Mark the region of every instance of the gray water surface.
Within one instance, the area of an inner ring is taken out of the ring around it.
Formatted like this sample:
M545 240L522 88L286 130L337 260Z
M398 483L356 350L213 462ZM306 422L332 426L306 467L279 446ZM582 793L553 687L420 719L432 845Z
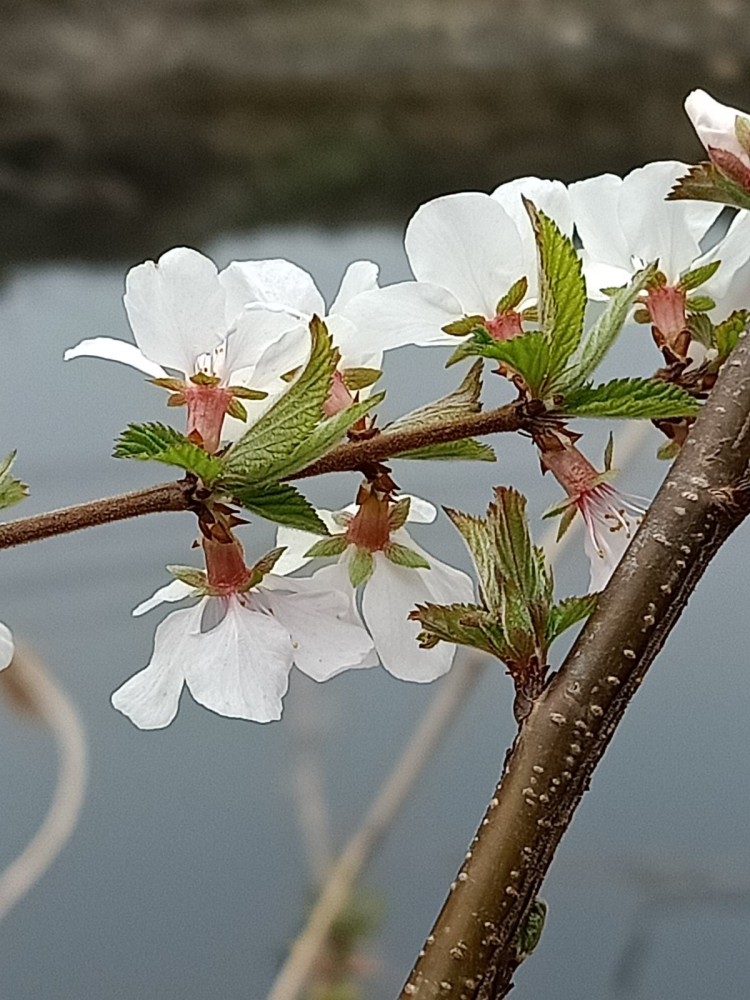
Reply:
M379 668L342 675L321 687L293 674L285 721L263 726L216 717L184 697L178 718L165 732L141 733L108 705L111 691L148 661L160 611L133 621L129 610L166 580L165 563L190 562L194 525L189 515L168 514L110 526L1 553L0 618L37 650L82 713L90 744L92 778L78 832L52 869L0 927L0 996L9 1000L262 1000L307 905L309 882L296 812L293 773L299 742L294 719L309 701L323 720L326 779L334 835L340 843L353 829L437 688L399 683ZM544 892L551 911L542 945L517 976L517 1000L614 1000L613 973L633 929L643 929L647 947L638 991L618 994L663 1000L746 1000L750 980L749 905L700 901L642 910L642 901L670 871L683 890L699 877L750 886L750 782L747 530L742 530L717 558L627 715L560 850ZM19 449L18 471L33 489L19 515L158 482L160 469L109 459L113 439L130 420L167 419L163 394L130 369L93 358L62 364L62 350L86 336L130 336L120 300L125 267L51 267L12 272L0 291L0 336L2 340L0 451ZM513 731L510 681L493 667L443 744L365 880L386 902L386 921L371 949L377 963L367 996L387 1000L396 995L445 895L487 802ZM224 239L205 249L222 265L232 259L285 256L310 269L330 297L347 263L361 256L380 261L385 283L408 276L398 231L385 229L331 231L278 229ZM46 734L0 706L0 867L14 859L42 820L55 784L54 746ZM559 496L556 484L542 479L530 444L517 437L499 441L497 465L402 463L396 478L404 489L457 508L481 512L495 483L511 483L528 493L535 518ZM441 394L456 382L456 370L443 371L444 351L410 349L388 358L386 416L393 416ZM659 362L643 328L627 329L604 374L645 373ZM623 488L651 496L666 468L653 459L659 436L653 431L642 453L623 474ZM439 524L414 531L420 542L445 560L469 569L461 541L442 515ZM309 484L308 495L321 505L342 506L351 501L357 478L349 475ZM576 545L557 571L559 594L582 592L587 585L586 561ZM263 552L274 540L271 526L256 521L243 532L249 552ZM608 428L587 426L584 450L598 462Z

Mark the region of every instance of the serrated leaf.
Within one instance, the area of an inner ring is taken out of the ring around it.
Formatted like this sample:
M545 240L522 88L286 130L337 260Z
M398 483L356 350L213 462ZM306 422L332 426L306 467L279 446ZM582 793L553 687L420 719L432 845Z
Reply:
M565 631L590 616L596 606L598 594L592 594L580 597L571 597L564 599L553 606L550 611L547 623L547 641L549 645Z
M703 284L715 274L720 265L721 261L717 260L689 271L682 275L678 282L677 287L683 291L691 291Z
M540 331L533 331L506 341L476 341L470 345L474 354L501 362L514 373L521 376L528 387L532 395L537 395L542 391L550 364L550 344L545 334Z
M152 460L181 468L196 475L209 485L214 483L222 471L222 463L220 459L208 453L173 428L157 422L141 424L131 424L122 433L115 444L114 457L132 459L142 461Z
M548 600L548 578L543 569L544 563L541 551L532 543L526 511L526 498L515 489L503 487L495 487L495 501L488 507L488 521L495 544L496 556L502 576L516 585L524 602L528 606Z
M714 202L742 209L750 209L750 193L714 163L703 162L691 167L686 175L678 180L667 196L667 200L700 200ZM731 168L729 163L723 163L725 168Z
M348 430L372 409L381 403L385 396L385 391L374 395L367 399L350 405L346 409L323 421L292 451L282 461L267 467L262 478L253 482L273 481L290 476L306 467L329 451L344 438Z
M550 348L549 363L549 375L554 377L563 371L569 358L579 345L582 334L587 297L581 261L571 239L564 235L553 220L535 207L531 201L524 199L524 204L531 220L536 240L539 270L539 308L542 331L548 339Z
M485 610L474 605L464 604L443 605L427 604L418 606L409 615L410 619L420 622L424 630L418 637L423 648L431 648L439 641L453 643L477 649L504 660L508 657L509 650L505 642L501 626Z
M324 557L334 557L340 555L345 551L349 544L344 534L337 534L314 543L305 553L305 557L313 558Z
M372 385L380 379L383 373L378 369L363 367L355 367L342 370L341 375L344 384L349 391L353 393Z
M348 568L350 583L355 589L369 580L374 571L374 562L372 554L369 550L361 547L357 547L349 560Z
M449 508L443 508L446 514L463 537L475 564L483 601L489 611L499 613L502 605L502 581L496 563L493 537L486 521L482 518Z
M310 358L299 376L288 389L229 450L224 459L224 478L227 483L259 482L268 481L270 470L283 468L291 455L313 432L321 421L323 414L323 405L328 396L339 355L333 346L325 324L316 316L310 321L311 347Z
M750 322L750 311L743 309L734 311L729 317L715 327L715 345L722 360L728 356L736 345L742 333L746 331Z
M585 386L572 390L560 405L560 413L569 417L581 416L602 418L665 419L696 415L700 405L683 389L669 383L646 379L618 379L595 387Z
M492 447L474 439L468 438L455 441L439 443L391 456L393 458L416 460L471 460L493 462L497 460L496 455Z
M702 296L696 296L686 299L686 305L688 310L694 313L700 313L707 312L716 307L715 301L709 296L704 295Z
M18 454L14 449L4 460L0 461L0 509L4 509L16 504L28 495L28 487L9 473Z
M424 428L443 424L446 420L459 418L480 412L482 407L480 400L482 385L482 362L475 362L468 371L459 386L446 396L425 406L410 412L386 426L389 431Z
M553 380L555 387L559 386L561 390L581 384L594 372L606 355L624 326L630 311L640 294L645 290L656 270L656 265L652 264L635 274L630 283L612 292L605 310L591 329L584 337L579 347L569 360L567 370L560 378ZM647 313L647 322L651 321Z
M420 569L431 569L429 562L421 555L407 546L393 542L389 542L383 550L385 555L388 560L397 565L409 568Z
M288 483L277 483L263 486L245 486L234 491L232 495L237 503L254 513L271 521L291 527L321 535L328 535L328 529L308 500Z
M526 277L522 277L512 285L508 292L498 301L496 308L496 314L501 315L512 310L516 310L526 296L528 289L528 281Z
M472 333L477 329L483 327L486 319L480 315L465 316L442 327L443 332L453 336L466 336Z

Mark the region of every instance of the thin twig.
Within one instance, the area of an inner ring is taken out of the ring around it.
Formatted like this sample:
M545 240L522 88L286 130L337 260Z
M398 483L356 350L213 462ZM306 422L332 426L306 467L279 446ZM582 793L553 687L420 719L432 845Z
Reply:
M22 852L0 875L0 921L22 899L49 868L68 841L76 827L85 796L88 767L86 738L82 723L74 704L43 666L26 651L18 651L8 671L14 671L14 681L29 709L47 725L54 735L58 754L58 778L53 799L41 826Z
M453 441L477 435L516 431L527 426L530 419L526 407L517 402L496 409L446 421L438 426L422 427L381 433L370 439L348 442L338 446L318 461L287 478L300 479L331 472L352 471L367 463L378 461L433 444ZM0 549L7 548L90 527L153 513L189 510L193 504L194 484L187 480L161 484L142 490L72 506L51 512L0 524Z
M546 874L555 851L626 708L679 617L708 563L748 512L748 492L741 483L750 459L750 337L741 340L721 373L682 450L592 616L562 666L525 720L505 765L504 772L461 871L401 995L404 1000L500 1000L508 994L518 962L515 938Z

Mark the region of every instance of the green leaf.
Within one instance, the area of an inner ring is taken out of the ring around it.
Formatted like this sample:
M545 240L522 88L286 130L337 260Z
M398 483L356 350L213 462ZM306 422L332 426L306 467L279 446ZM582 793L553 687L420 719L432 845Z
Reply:
M474 605L463 604L443 605L427 604L418 606L408 615L411 620L419 621L424 630L417 638L423 648L432 648L440 641L453 643L478 649L503 660L507 658L509 650L503 636L502 628L487 611Z
M210 485L217 479L222 470L222 463L220 459L208 453L173 428L157 422L142 424L130 424L115 443L114 457L132 459L144 461L151 460L182 468L194 474Z
M323 421L292 451L281 462L267 467L261 480L252 479L253 482L262 482L273 481L290 476L306 467L329 451L344 438L348 430L367 413L381 402L385 396L385 391L372 396L368 399L352 404L332 417Z
M166 568L174 577L199 592L205 592L208 588L208 581L206 572L196 567L179 565L168 565Z
M715 329L713 324L708 316L702 313L698 313L687 318L687 326L692 338L700 343L708 349L715 347Z
M686 305L688 310L694 313L705 313L716 307L716 303L711 297L703 295L704 296L696 296L686 299Z
M344 534L337 534L321 540L315 543L306 551L305 556L310 558L325 557L333 557L338 556L344 552L349 544Z
M568 369L554 384L562 390L581 384L594 372L616 340L626 321L631 308L652 279L656 270L656 265L652 264L646 268L636 273L630 283L613 291L604 311L570 359Z
M547 623L547 640L549 645L565 631L590 616L596 606L598 594L592 594L581 597L571 597L564 599L553 606L550 611Z
M418 569L431 569L430 564L423 556L406 546L398 543L389 542L383 550L385 555L388 560L397 565L409 568Z
M269 471L283 469L290 456L313 433L323 416L323 406L328 395L339 356L338 351L334 349L325 324L316 316L310 321L311 347L310 357L302 372L291 386L229 450L224 459L224 480L230 484L269 481Z
M468 438L455 441L428 445L418 449L392 456L392 458L415 460L472 460L494 462L498 459L492 447L474 439Z
M239 504L254 513L271 521L291 527L321 535L328 535L328 529L308 500L291 485L284 482L262 486L245 486L233 492L233 498Z
M372 554L367 548L357 547L354 552L348 565L350 583L355 589L369 580L374 570L374 562Z
M528 281L526 277L522 277L512 285L510 289L498 302L496 308L496 314L501 315L510 311L516 310L526 296L528 289Z
M549 373L553 378L565 369L568 360L578 346L582 335L587 296L581 261L572 240L563 234L555 223L525 198L524 203L531 220L537 246L540 291L539 304L541 327L550 344Z
M449 508L443 508L446 514L463 537L475 564L483 601L489 611L499 613L502 606L502 580L496 564L494 538L485 519Z
M341 374L344 384L349 391L353 393L372 385L380 379L382 375L382 370L364 367L355 367L342 370Z
M440 425L449 419L459 418L480 412L482 407L480 400L482 385L482 362L476 362L468 371L459 386L446 396L425 406L410 412L386 426L389 431L424 428Z
M5 509L19 502L28 495L28 487L10 474L17 453L14 449L4 460L0 461L0 509Z
M667 196L667 200L699 200L719 203L742 209L750 209L750 193L713 163L703 162L691 167L686 175L678 180Z
M545 334L540 331L533 331L506 341L495 341L490 338L486 341L476 340L467 346L472 348L472 353L488 358L499 361L513 372L521 376L533 395L537 395L542 391L550 364L550 344Z
M486 319L480 315L467 315L442 327L443 332L455 336L465 336L472 333L477 329L483 327Z
M495 552L502 576L516 585L527 607L548 600L549 579L544 567L544 560L541 550L532 544L526 512L526 498L515 489L503 487L495 487L495 501L488 507L488 520L495 546Z
M680 277L677 287L683 291L689 291L693 290L711 278L716 272L722 262L718 260L713 262L688 271Z
M664 419L696 415L700 405L684 390L672 384L646 379L618 379L595 387L584 386L569 392L560 407L560 413L568 417L583 416L589 417L612 418Z
M750 119L738 114L735 118L735 134L738 141L746 154L750 155Z
M746 331L750 322L750 310L735 310L729 317L715 327L715 343L721 360L726 359L736 345L742 333Z
M542 898L536 897L531 904L522 924L518 931L514 942L517 960L519 964L531 955L540 941L548 911L548 905Z

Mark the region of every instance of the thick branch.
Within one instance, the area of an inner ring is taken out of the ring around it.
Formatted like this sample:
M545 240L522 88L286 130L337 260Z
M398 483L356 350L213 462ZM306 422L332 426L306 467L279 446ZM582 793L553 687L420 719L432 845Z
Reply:
M513 403L496 409L451 420L436 426L384 432L370 439L346 443L335 448L321 459L289 478L300 479L332 472L355 470L364 464L381 460L428 445L458 440L476 435L520 430L527 426L531 418L523 404ZM188 480L162 484L143 490L77 505L48 513L0 524L0 549L6 548L106 523L158 512L183 511L191 508L193 486Z
M507 759L504 772L464 864L423 951L401 995L404 1000L499 1000L508 993L517 963L514 940L528 908L540 887L556 848L628 704L681 613L708 563L748 511L747 496L740 484L750 458L750 341L747 337L736 348L636 536L594 613L557 675L535 704Z

